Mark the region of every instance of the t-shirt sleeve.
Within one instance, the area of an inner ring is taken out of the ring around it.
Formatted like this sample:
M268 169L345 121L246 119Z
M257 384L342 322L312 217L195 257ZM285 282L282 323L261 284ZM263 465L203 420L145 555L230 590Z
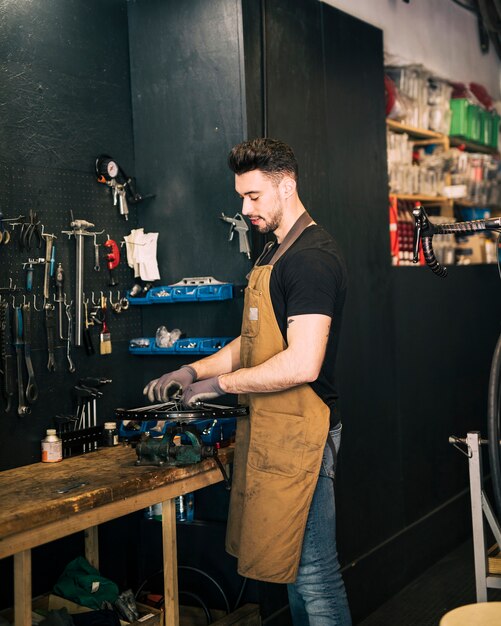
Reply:
M340 260L335 256L325 251L314 249L300 250L290 258L289 262L283 266L283 281L285 300L287 304L286 316L309 314L323 314L332 317L335 309L336 299L342 286L342 279L343 273Z

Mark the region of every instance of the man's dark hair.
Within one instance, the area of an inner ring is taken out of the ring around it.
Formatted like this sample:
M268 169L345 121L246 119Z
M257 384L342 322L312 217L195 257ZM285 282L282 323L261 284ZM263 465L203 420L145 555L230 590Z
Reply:
M288 174L297 181L298 179L298 165L292 148L280 140L265 138L257 138L252 140L241 143L233 147L228 157L228 163L229 167L237 176L253 170L258 170L273 179L277 185L284 175Z

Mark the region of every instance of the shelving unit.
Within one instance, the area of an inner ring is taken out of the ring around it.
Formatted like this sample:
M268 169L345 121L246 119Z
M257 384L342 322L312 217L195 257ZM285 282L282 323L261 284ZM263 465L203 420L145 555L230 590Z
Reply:
M448 145L449 141L448 136L431 130L415 128L391 119L387 119L386 122L388 128L394 132L402 133L406 133L413 137L426 140L434 140L428 143L440 143Z
M448 150L450 147L449 137L442 133L425 129L416 128L388 118L386 121L387 129L395 133L405 133L411 138L413 144L419 146L434 145L438 144L443 146L444 150ZM445 196L437 195L421 194L391 193L397 200L413 202L420 202L431 205L441 205L443 215L452 215L453 201Z
M474 142L465 138L458 136L449 136L450 145L455 147L464 146L466 151L475 152L497 156L499 156L499 151L495 148L478 143Z

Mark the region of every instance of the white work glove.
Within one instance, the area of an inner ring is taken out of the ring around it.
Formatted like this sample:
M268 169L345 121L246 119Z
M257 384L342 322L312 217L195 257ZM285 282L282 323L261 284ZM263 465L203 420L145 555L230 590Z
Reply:
M149 401L152 403L156 400L158 402L165 402L176 393L179 391L183 391L192 383L196 381L197 375L195 369L188 365L184 365L179 369L165 374L161 377L150 381L143 390L143 394L147 396Z
M144 228L130 230L130 234L124 237L126 244L127 263L130 268L134 269L134 277L139 276L139 269L138 264L136 260L136 256L137 241L139 241L144 234Z
M216 398L227 393L220 387L219 383L218 376L206 379L198 382L194 382L185 389L181 399L182 404L186 406L194 406L196 403Z
M143 281L152 281L159 280L160 278L157 259L157 249L158 233L154 232L149 233L144 233L136 246L135 255L135 259L139 267L139 275Z

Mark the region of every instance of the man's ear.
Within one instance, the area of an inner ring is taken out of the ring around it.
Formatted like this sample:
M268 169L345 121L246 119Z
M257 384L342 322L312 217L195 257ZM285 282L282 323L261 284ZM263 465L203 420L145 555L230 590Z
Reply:
M286 199L290 198L296 191L297 185L295 179L288 175L285 175L280 182L281 191Z

